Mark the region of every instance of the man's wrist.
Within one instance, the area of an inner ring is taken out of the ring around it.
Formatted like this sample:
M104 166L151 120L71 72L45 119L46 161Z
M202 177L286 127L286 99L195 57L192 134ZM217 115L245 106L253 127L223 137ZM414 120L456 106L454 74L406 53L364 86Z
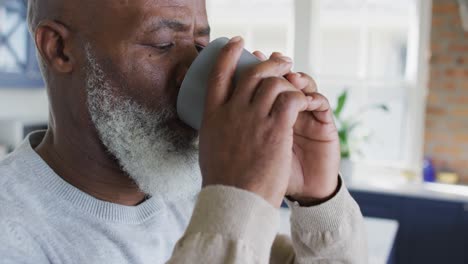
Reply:
M305 207L309 207L319 205L328 201L334 197L336 196L336 195L339 191L342 185L341 177L338 177L338 178L335 190L329 195L323 198L309 197L296 196L294 195L290 196L286 196L287 199L293 202L297 202L300 206Z

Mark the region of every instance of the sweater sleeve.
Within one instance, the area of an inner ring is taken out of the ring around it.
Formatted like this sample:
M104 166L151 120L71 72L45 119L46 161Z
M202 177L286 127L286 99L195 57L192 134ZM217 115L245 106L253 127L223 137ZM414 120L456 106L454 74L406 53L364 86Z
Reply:
M271 247L276 235L279 224L279 212L262 198L250 192L232 187L220 186L205 187L200 193L192 217L183 237L177 242L171 258L167 263L227 263L231 264L268 263Z
M279 223L279 212L262 198L252 193L231 187L221 186L213 186L204 188L200 194L188 227L183 237L177 242L171 258L167 263L228 263L232 264L243 263L366 263L366 248L363 221L359 208L343 185L335 196L330 200L320 205L312 207L301 207L297 204L289 202L292 212L291 220L292 232L292 240L286 236L276 236Z
M298 264L307 263L353 263L360 264L367 263L367 245L365 229L363 217L358 205L351 196L344 184L341 184L340 188L335 196L328 201L319 205L310 207L302 207L296 202L286 201L291 210L291 222L292 248L294 252L294 263ZM281 245L284 249L288 243L287 238L278 237L274 245ZM282 250L287 255L292 253Z

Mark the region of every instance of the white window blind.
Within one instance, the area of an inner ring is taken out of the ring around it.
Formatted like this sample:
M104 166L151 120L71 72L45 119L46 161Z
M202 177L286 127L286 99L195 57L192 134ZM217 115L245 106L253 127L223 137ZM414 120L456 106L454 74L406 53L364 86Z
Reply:
M389 108L389 112L380 111L376 109L365 112L361 118L362 126L354 132L353 138L356 144L355 149L360 149L363 154L351 156L354 159L385 163L399 163L407 159L404 145L406 141L405 126L408 110L409 89L414 89L409 81L411 77L406 70L409 60L418 59L408 57L408 43L417 39L418 34L410 29L415 26L414 11L415 0L350 0L342 1L320 0L318 6L319 10L318 27L316 74L316 78L329 98L335 98L344 89L349 89L350 95L345 113L350 119L365 111L365 107L377 104L384 104Z
M260 50L266 54L276 51L292 56L294 43L294 0L207 0L207 7L209 20L212 28L212 39L223 36L227 37L231 37L239 35L245 38L246 48L252 51L256 50Z
M389 112L374 110L364 113L361 119L362 125L353 135L362 155L354 154L353 159L359 163L374 164L410 169L415 171L419 170L422 157L422 143L425 95L427 79L423 49L427 48L430 20L430 1L419 0L244 0L207 0L210 21L213 31L213 37L241 35L245 37L248 50L262 50L267 54L276 50L295 57L296 69L310 73L318 82L320 91L326 95L334 107L338 95L345 89L349 89L349 98L344 114L351 117L360 112L368 105L384 104L389 107Z

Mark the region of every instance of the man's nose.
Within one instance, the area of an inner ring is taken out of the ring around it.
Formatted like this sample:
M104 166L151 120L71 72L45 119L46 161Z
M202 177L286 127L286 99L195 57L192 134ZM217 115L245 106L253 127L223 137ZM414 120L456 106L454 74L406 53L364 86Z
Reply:
M179 86L181 85L184 78L187 73L188 70L191 65L203 48L202 47L197 45L193 45L192 47L186 49L185 52L183 60L180 66L177 78L177 82Z

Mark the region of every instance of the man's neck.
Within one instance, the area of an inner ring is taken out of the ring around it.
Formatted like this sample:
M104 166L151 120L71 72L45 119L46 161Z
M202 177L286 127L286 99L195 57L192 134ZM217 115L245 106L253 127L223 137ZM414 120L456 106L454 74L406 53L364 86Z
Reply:
M98 199L118 204L130 206L139 205L145 198L145 194L141 192L135 183L121 169L117 161L109 154L96 135L90 135L82 130L78 136L77 132L61 133L49 129L41 143L34 149L41 157L59 176L72 185L84 192Z

